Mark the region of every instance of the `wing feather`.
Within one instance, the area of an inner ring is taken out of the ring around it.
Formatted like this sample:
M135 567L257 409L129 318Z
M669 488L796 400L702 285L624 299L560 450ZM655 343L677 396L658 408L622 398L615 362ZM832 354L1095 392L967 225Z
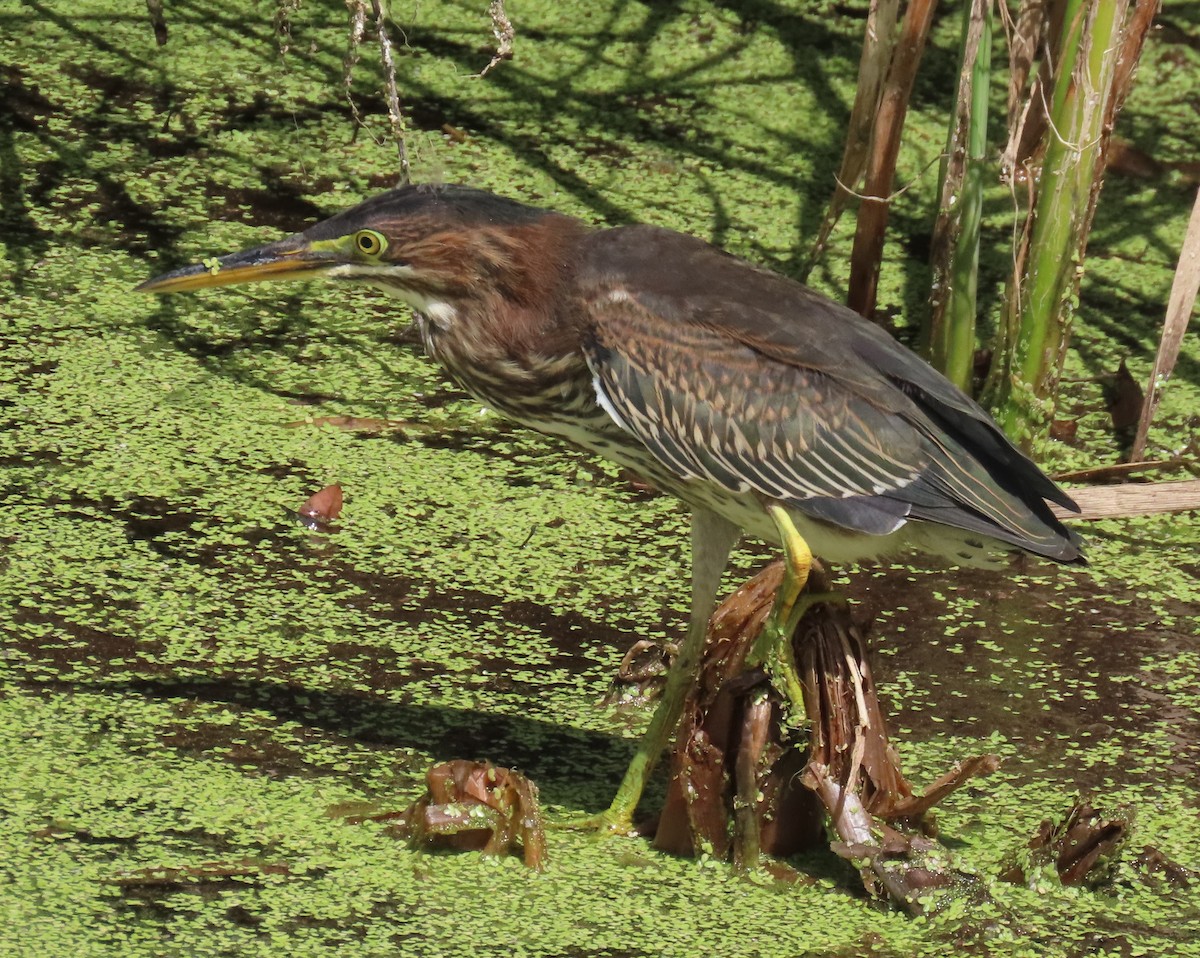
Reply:
M592 233L576 282L583 298L582 344L602 405L681 481L706 480L733 491L751 490L808 514L862 532L885 535L912 517L986 535L1062 561L1081 561L1077 538L1052 515L1046 499L1073 508L1075 503L1007 440L988 414L920 359L857 314L784 277L756 268L695 239L652 227L628 227Z
M689 330L686 344L671 338L671 324L631 294L624 296L605 295L592 301L593 329L583 348L604 408L682 480L709 480L733 492L752 490L803 511L811 500L859 498L901 489L921 474L919 437L911 427L882 410L865 409L852 416L846 406L856 397L828 377L776 363L711 328ZM877 510L844 510L843 524L875 533L882 524L894 529L901 507L880 518ZM895 450L908 446L908 460ZM752 396L750 403L740 403L740 396Z

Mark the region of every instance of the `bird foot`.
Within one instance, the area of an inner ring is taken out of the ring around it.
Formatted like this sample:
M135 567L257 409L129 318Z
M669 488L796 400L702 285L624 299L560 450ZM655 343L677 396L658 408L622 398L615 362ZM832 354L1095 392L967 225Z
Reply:
M834 591L804 593L800 597L789 611L787 617L787 628L789 637L804 616L810 609L819 604L835 604L844 606L848 604L848 599L843 593Z
M625 812L611 808L594 815L574 817L569 818L565 821L547 823L548 828L557 830L574 831L592 831L596 840L614 837L631 837L639 834L632 822L632 816Z

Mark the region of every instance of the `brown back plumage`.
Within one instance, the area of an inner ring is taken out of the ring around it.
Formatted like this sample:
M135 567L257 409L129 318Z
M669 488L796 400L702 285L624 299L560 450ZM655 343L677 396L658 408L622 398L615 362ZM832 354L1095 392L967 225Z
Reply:
M591 323L584 350L608 401L630 431L680 477L709 480L731 491L753 490L808 515L874 536L889 533L906 518L933 522L996 539L1059 561L1081 561L1077 538L1053 517L1046 498L1073 509L1074 502L1011 444L987 414L929 366L867 320L795 282L754 267L695 239L648 226L595 233L584 241L587 255L578 280L590 303Z

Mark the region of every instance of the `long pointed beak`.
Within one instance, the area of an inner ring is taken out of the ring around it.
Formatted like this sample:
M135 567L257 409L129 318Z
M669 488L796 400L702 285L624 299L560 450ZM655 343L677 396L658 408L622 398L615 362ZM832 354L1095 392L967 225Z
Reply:
M332 251L314 249L303 237L293 236L264 246L220 257L215 257L194 265L183 267L146 281L137 286L134 291L158 294L180 292L218 286L265 281L312 278L339 264L342 259Z

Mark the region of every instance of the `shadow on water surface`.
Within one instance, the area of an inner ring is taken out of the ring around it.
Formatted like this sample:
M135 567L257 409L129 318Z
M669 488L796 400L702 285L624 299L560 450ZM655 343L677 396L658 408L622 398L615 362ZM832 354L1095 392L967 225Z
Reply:
M1170 628L1144 600L1114 601L1082 572L1019 579L1004 570L955 570L950 573L892 569L859 572L846 587L863 619L874 619L879 687L890 708L897 746L953 736L984 739L996 732L1018 750L1000 773L1011 778L1053 778L1084 790L1127 780L1194 775L1200 763L1200 712L1173 703L1155 672L1157 661L1199 646L1195 638ZM448 673L446 664L393 650L382 628L329 645L326 655L354 673L353 686L300 684L289 679L295 664L266 656L239 667L236 677L177 675L178 663L160 660L161 649L57 619L80 642L70 647L22 649L66 677L84 663L100 670L87 679L30 677L21 683L34 688L102 689L109 692L265 708L283 722L293 722L373 748L417 749L435 761L469 757L519 768L535 780L551 804L578 805L584 795L594 811L607 799L633 749L632 740L556 723L552 711L535 711L564 690L548 676L542 686L526 661L513 661L484 641L468 652L473 674ZM476 590L437 591L428 584L366 574L344 567L321 587L336 590L340 581L352 586L340 600L392 627L415 628L453 611L469 634L503 621L531 631L551 653L546 665L575 674L597 665L584 648L610 644L614 663L633 636L610 624L549 608L535 600L505 599ZM403 701L406 685L432 674L461 681L482 704L477 710ZM1150 768L1129 769L1105 760L1083 768L1076 760L1096 748L1136 749L1140 736L1167 732L1167 756ZM218 746L239 732L214 724L209 732L173 733L168 742L195 752ZM298 775L309 771L298 752L293 760L273 758L268 732L243 760ZM528 697L535 714L510 714L513 694ZM504 695L509 706L490 710L488 695ZM279 579L280 589L299 588L295 580ZM262 572L276 582L268 562ZM413 606L414 589L425 597Z
M338 669L325 684L296 685L296 661L247 649L236 674L192 677L194 665L171 660L168 648L132 634L126 618L132 599L110 600L101 616L78 617L67 604L22 608L15 622L48 626L72 641L49 646L17 640L21 656L41 667L25 680L33 685L70 683L86 664L87 683L135 694L194 697L242 705L264 704L279 716L376 746L413 747L443 758L479 758L517 766L542 782L552 803L584 783L588 794L606 795L633 743L556 724L552 695L574 694L573 713L602 692L598 647L609 647L612 666L646 626L615 597L582 612L525 597L359 567L338 553L335 536L318 550L288 520L223 536L212 515L185 508L186 493L177 500L159 498L72 500L62 503L79 522L118 521L129 542L143 545L165 560L199 566L227 598L231 615L261 587L285 597L278 630L304 630L313 599L352 611L362 627L345 631L320 654ZM1086 571L1034 567L1029 574L1020 564L1000 569L863 568L843 580L860 620L873 621L879 687L890 703L897 744L955 736L984 739L995 733L1016 745L1021 761L1008 763L1004 774L1068 776L1081 788L1124 773L1105 764L1067 770L1063 756L1099 747L1136 748L1138 735L1167 735L1170 755L1150 771L1154 776L1193 776L1200 765L1200 712L1174 701L1158 671L1165 661L1200 648L1200 641L1170 623L1194 621L1196 609L1177 599L1148 600L1107 591ZM414 696L429 694L431 676L442 691L460 686L482 703L479 711L424 704ZM450 646L428 651L410 638L454 620L456 662L446 661ZM457 435L427 439L493 449L483 438ZM529 700L524 715L506 714L517 700ZM486 705L490 695L505 703L492 712ZM673 622L667 632L679 636L683 622ZM537 663L523 654L536 645Z
M385 701L364 693L303 687L263 679L147 678L130 677L116 680L27 682L27 687L53 690L72 689L230 705L238 708L268 709L277 719L340 736L362 746L419 751L428 755L430 764L458 758L477 758L521 770L536 782L545 803L579 806L581 794L596 797L583 811L600 811L633 753L634 743L617 737L529 717L458 708ZM298 753L272 746L269 736L259 734L249 748L234 756L240 767L253 764L266 773L312 774L314 770ZM193 754L228 745L232 735L242 744L246 736L235 725L215 724L197 729L167 728L164 742ZM415 777L423 775L424 767L407 769Z
M899 737L935 738L948 732L984 738L995 731L1018 746L1030 774L1067 771L1081 788L1097 787L1102 779L1123 777L1110 766L1064 769L1058 764L1067 750L1093 748L1113 738L1166 731L1173 742L1169 763L1155 771L1165 776L1194 775L1200 766L1200 712L1174 704L1162 690L1158 664L1182 652L1200 650L1200 640L1169 625L1148 601L1132 596L1116 597L1102 589L1085 570L1051 570L1042 577L994 569L910 570L889 569L853 577L845 588L874 627L881 695L897 699L894 724L909 730ZM1167 601L1170 614L1186 623L1197 611L1182 601ZM896 692L900 679L909 691Z

